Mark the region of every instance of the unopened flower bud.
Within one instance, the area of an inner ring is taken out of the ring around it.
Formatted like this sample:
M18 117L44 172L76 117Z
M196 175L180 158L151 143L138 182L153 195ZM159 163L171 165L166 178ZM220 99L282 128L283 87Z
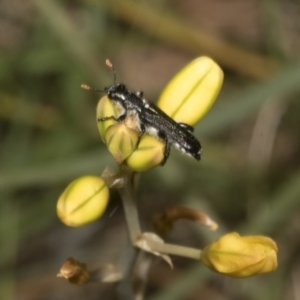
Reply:
M274 271L277 267L277 255L278 249L276 243L270 238L263 236L246 236L242 237L237 233L231 233L222 237L215 242L209 245L202 250L200 259L205 265L214 271L229 276L238 278L249 277Z
M157 103L160 108L176 121L185 123L193 126L203 117L213 104L220 90L223 80L223 73L219 66L211 59L207 57L199 57L191 62L178 73L168 84L163 91Z
M61 268L59 274L58 272L57 277L63 277L69 281L69 282L77 285L81 285L85 283L86 283L89 278L89 274L85 263L82 263L71 257L70 256L63 264Z
M75 180L71 183L69 185L61 195L57 203L57 214L60 219L65 225L75 227L81 226L91 222L100 217L104 212L107 206L109 198L109 190L105 183L100 177L94 176L84 176Z

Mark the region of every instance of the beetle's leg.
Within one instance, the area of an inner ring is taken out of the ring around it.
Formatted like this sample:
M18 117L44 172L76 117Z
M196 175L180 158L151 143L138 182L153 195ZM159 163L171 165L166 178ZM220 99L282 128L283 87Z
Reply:
M168 158L170 154L170 144L167 139L164 140L165 144L164 153L164 157L160 165L162 166L166 163Z
M141 138L145 132L146 130L145 131L145 126L142 124L141 123L139 134L137 144L137 148L140 142Z
M105 122L103 121L111 120L118 121L114 116L110 116L108 117L98 118L98 122Z
M145 132L146 131L145 126L144 124L140 124L140 130L139 135L142 136Z
M170 154L170 144L167 138L164 133L160 132L159 131L158 135L160 139L164 141L165 145L164 152L164 157L161 163L160 164L162 167L165 164Z
M100 118L98 118L98 122L103 122L109 120L113 120L117 122L124 120L126 116L126 114L123 114L121 115L117 118L113 116L106 117Z
M178 123L179 126L183 128L192 133L194 132L194 128L191 126L185 123Z

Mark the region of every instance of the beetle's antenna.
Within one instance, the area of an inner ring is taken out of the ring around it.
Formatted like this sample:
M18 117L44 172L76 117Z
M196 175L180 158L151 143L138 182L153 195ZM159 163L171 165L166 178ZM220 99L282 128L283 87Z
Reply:
M106 59L106 62L105 62L108 67L112 70L113 74L113 79L115 85L116 83L116 74L115 69L113 65L109 59Z
M113 74L113 79L115 85L116 83L116 73L113 65L109 59L106 59L106 62L105 62L108 67L112 70ZM105 92L105 91L94 88L91 87L85 84L82 84L81 87L82 88L86 90L89 90L97 92Z
M99 92L105 92L105 91L93 88L85 84L82 84L81 87L82 89L94 91Z

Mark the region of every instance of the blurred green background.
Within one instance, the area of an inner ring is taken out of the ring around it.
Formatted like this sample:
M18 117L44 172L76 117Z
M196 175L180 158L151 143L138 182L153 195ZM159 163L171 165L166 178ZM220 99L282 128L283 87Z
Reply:
M219 223L219 230L213 233L194 224L179 221L166 241L193 247L203 247L226 232L237 231L242 234L263 234L272 237L279 245L279 266L276 272L254 278L240 280L232 279L207 271L201 264L191 260L174 257L175 270L171 270L162 260L156 259L150 269L145 299L257 299L300 299L299 222L300 195L299 145L300 104L299 100L300 64L299 56L300 44L300 2L271 0L198 0L155 0L67 0L63 1L35 0L0 0L0 194L0 299L117 299L115 284L93 284L77 287L56 276L64 260L72 256L94 268L109 262L118 263L126 243L126 226L118 193L112 192L109 206L105 215L95 223L79 228L68 228L59 221L55 213L57 199L68 183L81 175L94 174L100 176L106 165L115 165L100 139L96 128L95 109L100 95L79 89L83 82L100 89L112 83L112 73L105 65L105 59L110 58L115 65L118 81L124 82L133 90L142 90L150 101L155 101L166 84L178 70L194 58L203 55L211 56L225 72L224 84L215 106L196 128L196 135L203 145L203 157L200 163L173 151L166 165L143 174L138 191L139 212L143 229L150 231L152 216L175 203L204 210Z

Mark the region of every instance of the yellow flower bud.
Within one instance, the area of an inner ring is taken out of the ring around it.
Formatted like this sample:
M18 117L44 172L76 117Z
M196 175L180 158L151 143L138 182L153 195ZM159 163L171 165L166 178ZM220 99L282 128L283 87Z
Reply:
M105 135L105 142L110 152L113 156L117 163L120 164L136 149L138 143L139 135L137 131L129 128L128 126L123 123L119 123L112 125L106 130Z
M270 238L263 236L246 236L242 237L237 233L230 233L204 248L200 258L203 263L212 270L225 275L238 278L249 277L274 271L277 267L277 255L278 249L276 243Z
M127 158L126 162L127 166L133 170L138 172L142 172L146 171L155 167L161 163L164 157L164 150L165 146L164 143L149 135L142 136L137 149Z
M105 183L100 177L94 176L84 176L75 180L71 183L69 185L61 195L57 203L57 215L64 224L68 226L76 227L84 225L93 221L101 216L107 207L109 196L109 190Z
M105 96L100 99L98 103L96 112L97 124L98 130L103 141L105 140L105 133L107 129L107 128L116 123L118 123L116 121L112 119L104 121L99 121L97 120L106 117L114 116L114 117L118 116L118 108L111 102L107 96Z
M203 117L213 104L220 90L223 79L223 73L219 66L211 59L207 57L200 57L191 62L185 67L171 80L162 93L158 101L157 105L165 112L176 121L186 123L190 125L194 125Z

